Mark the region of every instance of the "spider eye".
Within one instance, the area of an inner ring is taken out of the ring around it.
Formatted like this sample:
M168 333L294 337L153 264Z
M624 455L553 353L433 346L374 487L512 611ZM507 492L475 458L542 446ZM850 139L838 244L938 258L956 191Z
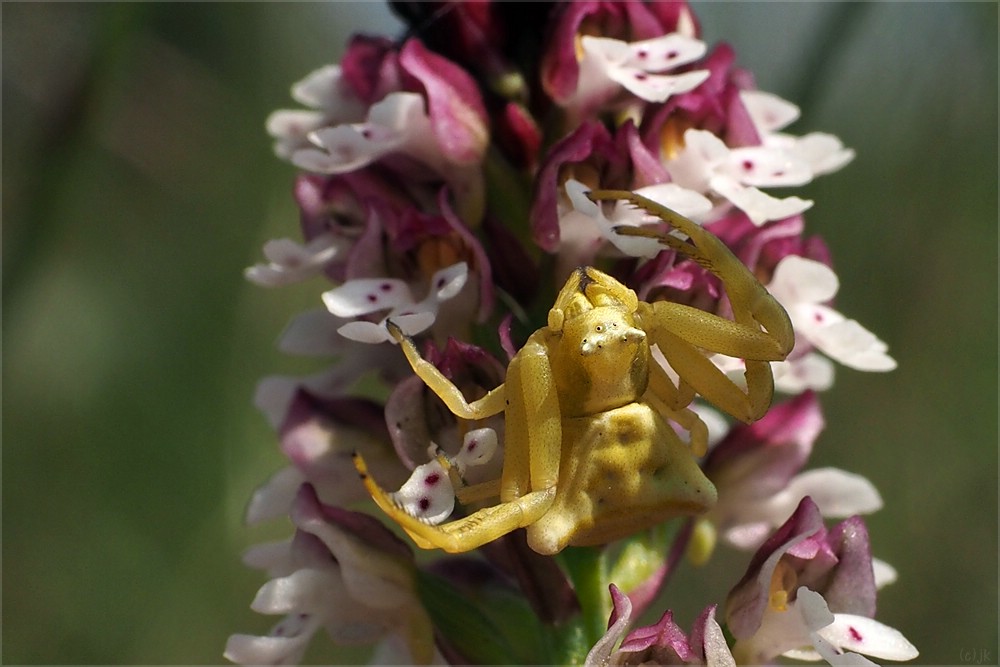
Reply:
M604 326L599 324L600 325L596 325L595 330L595 332L599 333L603 332L604 328Z

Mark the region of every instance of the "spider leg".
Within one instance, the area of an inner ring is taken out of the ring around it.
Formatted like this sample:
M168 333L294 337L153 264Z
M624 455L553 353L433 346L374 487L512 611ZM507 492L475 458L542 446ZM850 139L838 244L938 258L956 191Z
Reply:
M406 531L418 546L425 549L439 548L451 553L459 553L472 550L518 528L527 526L535 522L547 511L555 497L555 486L536 492L531 492L515 500L484 508L466 517L440 525L426 523L408 513L394 501L391 495L376 483L369 473L364 459L358 454L354 454L353 461L363 483L377 505Z
M638 313L646 329L676 372L700 394L736 418L749 422L761 418L770 404L773 392L773 380L768 362L784 359L794 346L794 334L787 313L757 280L749 270L719 239L699 225L655 202L627 191L593 191L588 195L593 201L624 200L656 216L688 236L690 243L651 228L624 226L614 228L617 233L656 239L666 246L684 253L719 277L724 284L735 318L731 320L689 306L664 301L640 305ZM745 359L747 391L737 386L706 358L704 350Z
M482 508L466 517L438 525L429 524L410 514L372 478L362 455L354 453L353 462L366 489L379 507L405 530L420 548L438 548L454 553L469 551L512 531L535 523L551 506L555 498L562 444L561 419L557 392L543 332L534 334L509 365L505 383L477 401L468 403L458 388L430 363L421 357L412 340L404 335L390 322L388 326L417 375L440 397L454 414L465 419L481 419L505 410L506 434L504 467L501 479L461 488L456 495L464 503L500 495L500 504Z
M688 407L695 395L694 389L685 382L681 382L683 390L675 385L660 364L653 361L649 367L649 384L645 397L663 416L675 422L690 433L689 445L693 455L700 457L707 453L708 439L708 428L696 413Z
M505 406L505 386L501 384L473 403L467 401L459 388L436 367L428 361L422 358L413 341L407 336L390 320L386 324L390 333L398 342L415 373L437 394L453 414L463 419L476 420L487 418L503 411Z
M773 381L768 361L746 361L747 390L743 389L728 377L697 347L678 335L669 324L659 322L655 325L647 325L647 331L652 329L651 338L660 348L672 368L699 394L732 416L746 423L750 423L762 417L770 405L773 392Z

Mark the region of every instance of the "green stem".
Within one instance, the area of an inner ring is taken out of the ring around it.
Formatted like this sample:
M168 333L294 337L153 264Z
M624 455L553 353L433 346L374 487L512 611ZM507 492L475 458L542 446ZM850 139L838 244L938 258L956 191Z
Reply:
M581 621L585 646L590 647L605 634L612 606L608 586L608 566L604 548L594 547L569 547L562 552L561 559L576 592L581 609Z
M530 175L517 170L503 157L497 149L492 148L488 153L483 163L487 197L490 212L507 228L512 231L523 241L530 241L529 216L532 193L532 183Z

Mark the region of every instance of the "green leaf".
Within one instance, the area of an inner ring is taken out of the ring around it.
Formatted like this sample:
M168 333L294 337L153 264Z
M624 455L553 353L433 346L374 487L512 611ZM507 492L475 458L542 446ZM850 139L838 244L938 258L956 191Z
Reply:
M541 649L541 629L527 603L512 592L493 587L485 587L476 591L474 597L466 596L443 577L419 570L417 578L417 591L436 628L447 641L471 663L488 664L529 664L542 662L538 659Z

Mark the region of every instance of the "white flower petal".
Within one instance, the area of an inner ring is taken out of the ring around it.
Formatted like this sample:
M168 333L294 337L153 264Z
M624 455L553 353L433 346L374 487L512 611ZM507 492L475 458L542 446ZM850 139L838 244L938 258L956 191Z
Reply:
M671 177L672 182L682 187L702 193L708 191L710 179L717 167L725 161L729 153L729 149L722 140L707 130L689 129L684 133L684 147L677 156L667 162L666 167Z
M895 568L888 563L878 558L872 558L872 562L874 574L876 589L880 589L885 586L894 583L898 578L898 574Z
M805 661L816 662L824 660L830 665L838 667L878 667L878 666L857 653L840 651L816 633L812 633L811 638L815 648L811 649L804 648L788 651L782 654L785 657Z
M464 435L462 448L454 458L454 463L458 468L460 472L464 473L467 467L485 464L492 458L498 446L498 438L495 430L487 427L471 430Z
M416 467L410 477L397 492L391 494L392 498L409 514L429 524L434 525L442 522L448 518L454 509L455 499L454 489L447 474L436 460Z
M784 492L793 500L792 508L805 496L810 496L817 505L822 515L828 518L842 518L858 514L867 514L879 510L883 505L882 499L872 483L862 476L834 468L819 468L802 473L791 479Z
M771 522L765 521L754 521L756 522L740 524L728 529L723 532L722 537L727 543L740 550L751 550L760 546L771 532L773 529Z
M578 181L571 179L564 184L565 191L576 213L587 217L597 229L601 237L611 242L618 250L626 255L636 257L654 257L664 248L657 240L648 238L623 236L614 232L613 227L618 224L634 225L640 223L644 215L633 206L621 207L616 205L615 212L616 219L612 221L605 216L601 207L586 197L586 193L590 188ZM569 212L562 217L565 218L573 212Z
M787 307L797 303L808 303L815 304L828 301L835 296L839 288L839 279L831 268L820 262L795 255L788 255L778 262L775 268L772 279L767 287L774 297Z
M435 272L432 277L431 282L431 292L438 301L442 301L450 299L457 295L466 283L468 275L468 265L464 262L460 262Z
M696 191L681 187L675 183L663 183L636 189L635 193L643 196L668 208L685 217L695 220L708 213L712 210L712 202L706 197ZM618 206L616 204L616 221ZM628 207L634 211L634 207Z
M918 656L919 652L898 630L867 617L849 614L835 614L835 620L818 631L819 635L838 648L854 651L877 658L898 661L912 660Z
M698 70L676 75L651 74L635 68L622 68L614 67L607 70L607 76L641 99L650 102L662 103L673 95L690 91L697 87L709 77L710 73L706 70Z
M823 356L810 351L801 357L789 361L777 362L771 362L776 390L784 393L797 394L807 390L824 391L830 388L833 384L835 373L834 364Z
M372 106L368 115L368 121L371 125L384 127L400 134L407 131L413 132L421 129L417 126L427 122L427 114L425 110L425 103L422 95L411 92L395 92L387 95L381 100Z
M896 362L886 353L888 346L856 321L847 319L839 312L819 303L831 299L839 288L839 281L831 269L819 262L796 256L787 256L778 263L768 289L787 310L792 320L796 333L823 352L839 362L857 370L888 371L896 368Z
M326 545L340 569L340 575L334 583L337 587L342 583L351 599L365 607L388 611L401 609L413 603L413 579L412 564L399 556L377 548L364 539L320 517L308 517L297 522L299 528L315 535ZM330 595L328 591L325 597L328 605Z
M340 335L348 339L353 341L371 344L377 344L385 342L395 342L395 340L389 333L383 323L376 323L365 321L356 321L346 323L337 330Z
M359 121L364 117L366 106L354 93L344 79L340 65L326 65L312 72L291 87L291 97L305 106L324 111L327 118L324 124L336 124Z
M705 658L707 667L736 667L736 662L730 650L724 633L713 612L708 618L703 637Z
M626 65L650 72L662 72L694 61L700 58L705 54L707 47L704 42L676 33L671 33L660 37L629 43L627 55Z
M834 616L830 611L822 595L801 585L796 592L795 607L809 631L816 631L829 625L834 622Z
M809 166L814 176L822 175L836 171L847 165L855 156L855 152L844 147L841 141L834 135L816 132L796 139L789 150L794 156L805 161Z
M318 109L334 107L342 99L334 93L338 91L342 78L342 73L340 65L330 64L319 68L310 73L291 87L291 97L296 101L305 106Z
M287 576L269 580L260 588L251 605L253 610L263 614L285 614L293 612L303 613L314 613L322 609L326 599L326 593L338 575L336 570L324 571L312 569L300 569Z
M265 127L268 135L280 141L276 145L276 151L279 156L286 159L290 157L293 151L288 149L297 147L306 140L307 135L323 126L326 119L322 112L309 110L278 110L271 113L265 121ZM277 150L279 146L283 150Z
M787 151L758 146L734 149L730 151L723 169L725 173L743 184L758 187L774 187L804 185L812 179L813 174L808 162Z
M753 223L759 226L769 221L783 219L803 212L813 205L812 200L806 200L793 196L780 199L771 196L754 187L747 187L740 185L734 178L727 176L714 176L708 181L711 189L731 202L746 213Z
M765 135L782 128L790 124L799 118L800 110L796 105L783 99L776 95L762 91L750 90L742 90L739 94L742 101L759 133Z
M247 268L244 272L245 277L252 282L265 287L281 286L301 281L319 273L325 264L335 258L344 245L331 235L322 235L303 245L287 238L270 240L263 246L263 253L270 263L266 265L260 264Z
M303 245L293 240L286 238L273 239L265 243L263 247L263 255L271 262L282 265L295 264L299 264L309 256Z
M332 157L325 151L315 148L300 148L293 149L287 159L297 167L305 171L320 174L324 174L337 173L341 163L340 161Z
M370 122L349 125L357 133L371 146L379 146L383 148L396 148L401 142L401 135L399 131L393 128L387 127Z
M675 75L656 74L695 60L705 53L706 47L704 42L677 34L672 34L631 44L611 38L584 36L579 41L584 54L577 94L596 95L607 86L606 81L614 81L642 99L649 101L663 102L671 95L691 90L701 84L710 75L706 69Z
M789 255L780 261L776 267L768 289L788 312L797 333L835 360L854 369L868 371L890 371L896 367L896 361L886 353L888 346L876 336L854 320L849 320L834 309L819 304L832 298L840 287L837 276L828 266L816 261L793 255Z
M254 491L246 510L245 520L248 525L253 525L264 521L287 516L297 492L305 478L299 470L293 466L289 466L280 470Z
M596 218L602 215L600 206L595 202L589 199L586 195L590 188L578 180L570 179L564 183L564 190L572 205L575 210L591 218Z
M242 634L234 634L228 638L224 654L225 659L237 664L254 665L270 665L297 664L301 661L312 635L301 633L294 637L257 636Z
M845 321L844 315L831 307L819 304L801 302L797 304L789 304L789 315L797 331L809 336L813 333Z
M628 256L643 258L650 258L654 257L665 248L656 239L645 237L626 236L616 233L609 227L607 238L619 251Z
M384 153L395 151L407 154L430 167L432 171L442 175L449 173L449 161L444 154L437 135L434 131L427 113L423 96L417 93L397 92L388 95L381 101L372 107L369 117L369 125L385 128L381 133L372 135L374 141L383 136L386 143Z
M413 312L407 312L400 314L391 316L392 321L398 326L403 333L409 336L413 336L426 330L434 323L436 317L436 313L428 310Z
M381 141L374 141L366 135L365 129L345 124L317 129L308 135L309 140L323 150L305 149L294 152L291 160L294 165L305 170L326 174L338 174L351 172L368 165L396 148L401 139L393 135L380 137Z
M811 630L804 616L800 600L796 600L783 611L778 611L771 607L765 609L760 626L752 636L738 640L733 652L738 655L742 651L744 655L753 656L752 664L770 663L776 655L787 655L787 652L799 652L802 648L810 645L810 636ZM827 607L820 596L823 607L811 615L817 616ZM799 596L802 591L810 592L802 586L799 590ZM827 613L832 622L832 614Z
M837 361L856 370L884 372L894 370L897 365L894 359L886 353L887 345L855 320L845 320L814 330L809 337L811 342L819 349Z
M328 310L335 315L348 318L363 315L412 303L412 295L406 283L401 280L385 278L366 278L347 281L338 287L323 293L322 298Z

